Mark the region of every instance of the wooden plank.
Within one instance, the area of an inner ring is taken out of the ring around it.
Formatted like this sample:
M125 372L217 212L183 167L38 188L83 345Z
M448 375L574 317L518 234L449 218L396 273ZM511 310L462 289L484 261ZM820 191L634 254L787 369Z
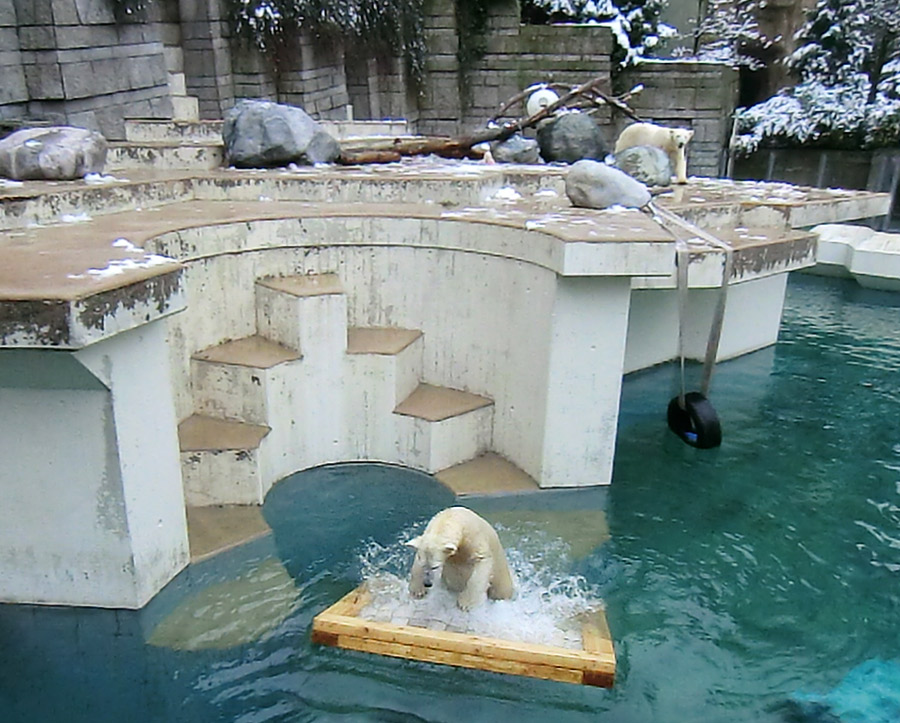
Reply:
M463 654L455 652L368 639L354 636L338 636L337 647L389 656L501 673L579 684L583 682L583 671L545 665L523 663L497 658Z
M582 625L583 650L573 650L551 646L364 620L357 617L371 597L363 584L345 596L313 619L312 641L316 643L388 656L572 683L606 687L612 687L615 675L615 653L603 610L599 609L584 618Z
M370 600L370 594L364 585L362 585L348 593L326 610L324 613L355 618Z
M604 655L614 655L614 650L610 634L605 615L602 611L597 611L588 617L584 622L582 626L582 647L586 652Z
M325 632L422 647L493 658L497 657L524 663L545 664L582 670L593 670L604 665L614 670L615 660L613 655L565 649L516 641L509 641L450 632L410 627L332 615L325 612L316 617L316 629Z

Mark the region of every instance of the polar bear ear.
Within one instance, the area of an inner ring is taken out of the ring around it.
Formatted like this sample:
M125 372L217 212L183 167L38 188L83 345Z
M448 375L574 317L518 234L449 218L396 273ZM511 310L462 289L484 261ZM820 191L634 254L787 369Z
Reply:
M452 556L452 555L456 554L458 548L457 545L451 542L446 542L443 547L443 549L448 556Z
M406 541L404 544L418 550L421 540L421 536L419 536Z

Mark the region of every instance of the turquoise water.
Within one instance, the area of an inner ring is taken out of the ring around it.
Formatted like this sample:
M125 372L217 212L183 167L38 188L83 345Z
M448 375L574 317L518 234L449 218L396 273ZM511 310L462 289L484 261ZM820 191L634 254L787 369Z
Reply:
M505 544L541 557L562 575L581 574L590 589L605 598L619 661L618 685L611 691L408 662L309 645L311 617L358 583L366 542L392 548L437 510L452 503L451 495L424 475L380 466L344 465L297 475L274 488L264 510L274 534L185 571L142 612L0 606L0 722L60 721L598 721L648 723L838 720L823 714L807 718L791 700L802 694L825 694L865 661L900 659L900 413L900 296L863 291L849 282L800 277L792 278L779 345L718 367L711 395L722 419L724 442L718 450L695 450L664 429L665 406L677 389L673 365L629 376L625 384L613 487L480 502L477 509L500 525Z

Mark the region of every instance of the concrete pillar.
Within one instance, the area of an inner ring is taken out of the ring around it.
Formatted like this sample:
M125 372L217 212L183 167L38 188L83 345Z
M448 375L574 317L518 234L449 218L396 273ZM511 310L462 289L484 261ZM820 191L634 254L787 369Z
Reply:
M229 22L222 0L178 0L185 74L188 94L198 97L201 118L221 118L234 103L234 83L232 65Z
M0 350L0 443L0 486L6 499L0 510L0 601L139 608L187 564L189 558L175 419L163 322L156 321L74 352L39 350Z
M786 288L788 273L782 273L730 285L717 357L717 361L724 361L774 344L777 340ZM633 291L623 372L628 373L678 358L678 333L679 325L678 292L673 289L643 289ZM684 322L684 352L687 359L704 361L714 312L720 291L716 288L699 288L688 291L686 315Z
M610 484L615 444L630 294L630 279L614 277L590 277L568 278L559 277L551 320L550 348L542 464L540 483L543 488Z

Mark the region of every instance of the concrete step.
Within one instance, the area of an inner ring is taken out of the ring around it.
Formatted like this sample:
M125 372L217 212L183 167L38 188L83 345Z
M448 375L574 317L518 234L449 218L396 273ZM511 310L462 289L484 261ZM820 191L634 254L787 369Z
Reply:
M336 273L260 278L256 284L256 317L257 333L284 346L302 351L301 376L284 387L285 418L289 420L289 427L279 422L273 433L273 446L281 456L272 458L270 468L273 481L280 478L281 473L346 459L348 446L344 398L347 338L347 299Z
M177 45L166 45L164 48L164 53L166 68L168 72L183 72L184 68L183 56L183 52L181 47Z
M379 137L390 138L409 135L409 130L407 120L398 120L386 119L384 120L349 120L345 121L333 120L320 120L319 122L325 131L332 135L336 139L340 141L362 138Z
M269 534L271 530L263 517L260 505L216 505L215 506L195 507L190 506L186 508L191 562L197 562Z
M223 120L175 121L150 119L133 119L125 121L125 133L127 141L136 142L160 142L214 144L222 144L222 132Z
M298 349L308 359L319 359L326 358L341 364L347 347L347 309L346 298L340 280L336 274L307 274L281 277L268 277L257 280L256 293L257 330L259 334L289 348Z
M222 504L261 504L268 487L264 485L260 461L260 446L270 430L268 426L251 424L199 415L194 415L181 422L178 427L185 501L190 506L204 506Z
M195 412L212 417L232 419L259 425L274 425L280 415L272 413L283 395L289 371L283 366L302 359L298 352L259 336L252 336L227 342L196 353L191 359L191 374Z
M172 96L187 96L186 83L184 72L169 72L167 76L169 91Z
M435 475L437 479L451 489L458 497L487 496L533 492L540 490L534 479L518 467L503 457L495 453L489 452L467 461L440 471Z
M180 121L199 121L199 102L197 98L193 96L172 96L171 98L173 109L173 119Z
M492 439L493 401L486 397L459 390L420 383L412 394L397 406L394 411L403 463L433 473L470 459L490 449Z
M110 142L107 156L106 173L112 173L137 169L172 170L209 170L222 167L224 163L224 151L221 143L176 143L165 141L148 141L134 142Z
M421 331L391 327L351 327L347 334L347 373L346 396L350 451L354 458L400 463L401 459L395 420L392 413L400 401L408 397L415 389L421 376L424 344Z

